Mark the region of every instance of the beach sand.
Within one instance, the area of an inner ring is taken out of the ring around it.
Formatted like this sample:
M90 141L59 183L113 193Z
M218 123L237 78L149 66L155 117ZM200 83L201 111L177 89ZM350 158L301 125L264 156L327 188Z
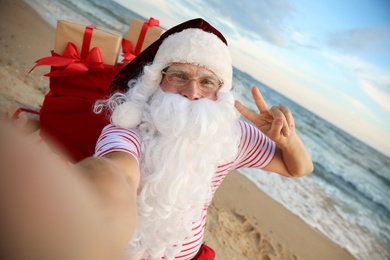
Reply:
M326 260L353 259L348 253L290 212L260 190L250 181L238 172L230 172L218 190L209 211L205 237L206 243L215 249L219 260L252 259L260 260L275 259ZM0 36L0 112L4 112L16 100L36 107L40 107L48 90L48 79L42 76L49 68L39 68L28 74L36 59L49 56L54 44L55 30L46 23L37 13L21 0L0 0L0 15L1 19Z

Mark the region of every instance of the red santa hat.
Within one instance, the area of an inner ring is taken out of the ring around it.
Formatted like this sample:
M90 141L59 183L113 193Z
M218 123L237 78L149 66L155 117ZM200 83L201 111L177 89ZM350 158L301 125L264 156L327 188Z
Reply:
M152 63L155 65L159 64L163 68L174 62L189 63L204 67L214 72L224 83L219 91L226 92L232 88L232 63L226 40L220 32L203 19L199 18L190 20L169 29L156 41L142 52L119 72L111 83L111 93L119 90L125 92L128 88L127 84L129 80L140 75L143 70L143 66Z
M193 64L199 66L205 67L215 73L223 83L218 92L229 92L232 87L232 63L226 40L221 33L208 23L202 19L198 18L178 25L165 32L161 37L142 52L119 72L111 83L111 92L126 92L129 88L128 82L132 79L142 75L146 65L149 71L159 74L159 78L155 78L153 84L153 88L146 88L141 84L132 84L131 94L127 94L127 100L116 108L112 113L111 120L114 125L124 128L133 128L141 123L143 111L143 104L157 89L162 77L160 72L172 63L176 62Z

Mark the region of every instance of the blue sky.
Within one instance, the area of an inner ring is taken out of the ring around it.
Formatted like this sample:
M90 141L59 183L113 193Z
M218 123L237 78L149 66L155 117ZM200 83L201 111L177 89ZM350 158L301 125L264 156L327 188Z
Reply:
M232 1L228 0L187 0L183 1L145 0L114 0L145 17L153 17L160 20L161 27L169 28L188 19L201 17L208 21L222 32L228 40L233 59L233 65L288 97L363 141L390 156L390 1L386 0L253 0Z

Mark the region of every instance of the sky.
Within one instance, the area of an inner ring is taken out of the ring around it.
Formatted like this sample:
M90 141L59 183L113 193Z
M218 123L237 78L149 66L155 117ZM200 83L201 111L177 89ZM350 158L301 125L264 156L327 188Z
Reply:
M390 0L240 0L169 0L113 0L146 17L153 17L159 20L161 27L168 28L187 20L200 17L206 20L224 34L228 41L233 60L233 66L248 73L256 79L272 88L390 157Z

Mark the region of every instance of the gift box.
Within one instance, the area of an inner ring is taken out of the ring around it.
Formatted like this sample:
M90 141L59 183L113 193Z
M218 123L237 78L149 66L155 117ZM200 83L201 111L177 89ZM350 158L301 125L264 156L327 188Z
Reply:
M58 20L57 24L54 53L62 55L69 42L73 43L81 54L81 58L85 59L86 54L94 48L98 46L103 63L107 65L115 65L118 59L121 47L122 37L121 33L111 30L80 22L63 20Z
M141 21L137 19L133 18L130 23L130 27L128 33L127 38L131 43L134 49L134 54L137 55L141 52L160 37L165 31L159 27L159 21L155 19L151 18L146 22Z

